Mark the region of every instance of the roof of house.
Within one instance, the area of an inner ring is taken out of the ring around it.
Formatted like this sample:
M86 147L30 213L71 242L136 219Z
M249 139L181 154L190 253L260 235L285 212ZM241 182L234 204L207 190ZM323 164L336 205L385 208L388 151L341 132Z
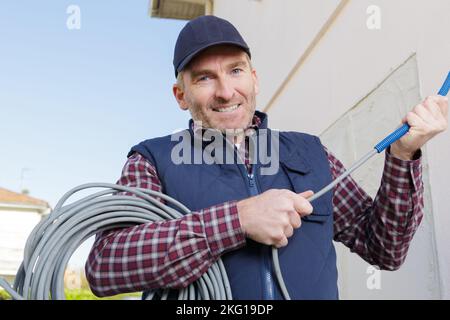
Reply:
M0 188L0 203L22 204L40 206L49 208L50 207L48 203L46 201L35 198L32 197L25 194L22 194L18 193L2 188Z

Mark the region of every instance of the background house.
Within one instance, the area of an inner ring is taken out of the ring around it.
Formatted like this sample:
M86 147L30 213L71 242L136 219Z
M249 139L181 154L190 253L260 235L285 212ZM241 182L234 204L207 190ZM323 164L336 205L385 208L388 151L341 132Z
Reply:
M0 277L4 278L12 284L14 278L23 259L23 254L26 241L34 226L38 224L43 217L50 212L50 207L47 202L31 197L27 195L14 192L0 188Z
M149 13L152 17L176 19L191 19L202 14L212 14L228 19L239 29L251 48L252 60L260 79L260 93L257 99L258 109L269 114L271 128L301 131L319 135L323 143L341 159L347 167L372 148L374 144L396 128L407 111L426 96L436 93L450 69L450 40L442 31L450 29L450 0L325 0L160 0L149 2ZM423 155L426 215L413 241L405 264L398 272L379 272L337 243L340 293L342 299L450 299L450 236L447 229L450 224L449 184L450 172L450 130L426 144ZM374 197L380 181L384 158L381 154L352 175Z

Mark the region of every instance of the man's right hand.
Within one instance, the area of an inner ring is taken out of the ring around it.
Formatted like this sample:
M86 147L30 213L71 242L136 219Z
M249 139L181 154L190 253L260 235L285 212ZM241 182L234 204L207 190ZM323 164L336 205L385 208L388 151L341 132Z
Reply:
M272 245L278 248L288 245L288 238L293 235L294 229L301 227L301 217L312 214L313 208L307 199L313 195L313 191L309 190L298 194L286 189L271 189L259 195L249 198L237 202L238 213L241 226L247 237L255 241L268 245Z

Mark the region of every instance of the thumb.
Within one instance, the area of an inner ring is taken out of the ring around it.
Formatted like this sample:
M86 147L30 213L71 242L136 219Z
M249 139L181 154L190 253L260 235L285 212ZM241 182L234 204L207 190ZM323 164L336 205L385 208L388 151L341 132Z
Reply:
M307 198L311 197L314 193L312 190L308 190L301 193L298 193L298 195L299 195L307 199Z
M401 125L400 126L406 123L408 123L407 120L407 116L404 116L401 121Z

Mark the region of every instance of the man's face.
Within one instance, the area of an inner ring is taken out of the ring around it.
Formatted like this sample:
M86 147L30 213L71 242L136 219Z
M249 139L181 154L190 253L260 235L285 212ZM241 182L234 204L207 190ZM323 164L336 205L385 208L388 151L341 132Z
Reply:
M251 124L256 105L256 96L258 89L256 71L251 69L247 54L236 46L215 46L206 50L194 58L182 74L184 86L174 85L173 92L182 110L189 110L194 121L201 121L203 127L217 129L223 131L227 129L243 129Z

